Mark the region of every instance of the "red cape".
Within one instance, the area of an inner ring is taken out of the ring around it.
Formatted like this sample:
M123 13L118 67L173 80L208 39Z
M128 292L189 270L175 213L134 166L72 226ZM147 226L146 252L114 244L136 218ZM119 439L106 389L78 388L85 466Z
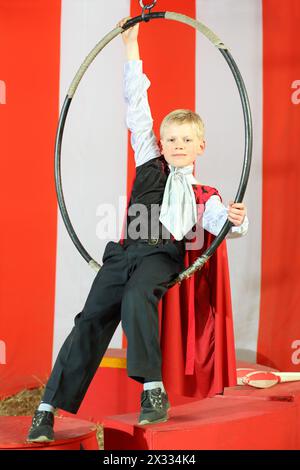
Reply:
M199 271L189 278L169 289L159 303L158 308L160 319L160 333L162 356L162 369L163 381L168 391L179 395L202 398L223 392L224 387L236 385L236 366L233 323L229 273L226 240L224 240L212 256ZM204 230L204 243L202 248L198 250L187 250L185 256L185 268L189 267L204 252L214 239L213 235ZM198 185L195 190L197 204L205 204L209 197L214 194L220 194L214 188ZM127 202L127 206L120 243L122 243L126 218L130 197L130 191Z
M160 302L159 307L161 334L161 345L163 361L163 381L168 391L182 395L202 398L223 392L224 386L236 386L236 365L232 310L229 273L226 240L224 240L212 256L199 271L189 278L169 289ZM187 250L185 257L185 267L189 266L204 252L214 239L213 235L204 230L204 246L198 250ZM219 194L214 188L199 185L196 189L196 199L198 204L204 204L212 194Z

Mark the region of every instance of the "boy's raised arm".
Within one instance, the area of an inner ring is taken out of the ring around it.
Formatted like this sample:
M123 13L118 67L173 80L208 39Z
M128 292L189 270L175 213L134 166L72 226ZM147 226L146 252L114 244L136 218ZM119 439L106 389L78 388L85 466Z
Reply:
M131 132L131 144L135 154L136 167L160 155L160 151L153 130L153 121L148 100L147 90L151 83L142 70L142 62L140 59L138 41L137 42L139 23L133 27L123 32L122 36L126 51L127 61L124 65L124 95L127 106L126 121L127 126ZM122 26L129 18L125 18L118 23L118 26Z

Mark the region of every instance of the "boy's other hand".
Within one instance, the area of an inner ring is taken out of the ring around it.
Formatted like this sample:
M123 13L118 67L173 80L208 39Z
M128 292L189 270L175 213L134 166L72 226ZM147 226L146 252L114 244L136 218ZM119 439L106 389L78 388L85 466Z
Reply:
M139 29L139 23L137 23L137 24L123 32L122 34L122 38L125 45L128 45L136 42L138 37ZM128 17L124 18L117 23L117 27L121 27L132 17Z
M247 213L247 209L244 203L235 203L232 201L229 202L228 219L236 226L240 226L244 221L245 217Z

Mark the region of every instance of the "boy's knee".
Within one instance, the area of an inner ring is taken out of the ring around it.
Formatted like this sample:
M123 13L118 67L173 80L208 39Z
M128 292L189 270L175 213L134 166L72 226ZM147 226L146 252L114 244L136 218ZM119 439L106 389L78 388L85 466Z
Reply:
M122 299L122 302L130 300L136 300L134 299L144 298L149 296L149 292L148 292L146 287L143 283L136 282L135 284L127 285L124 291Z

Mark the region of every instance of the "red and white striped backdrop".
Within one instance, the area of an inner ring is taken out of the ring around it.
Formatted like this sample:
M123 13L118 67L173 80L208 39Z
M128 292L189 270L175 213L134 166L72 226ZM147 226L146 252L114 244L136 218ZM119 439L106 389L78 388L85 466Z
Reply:
M4 395L45 380L64 338L72 327L74 316L82 309L95 274L77 252L66 232L58 211L55 195L53 163L53 149L59 110L71 80L87 53L124 16L140 14L139 2L135 0L111 0L107 2L92 0L13 0L0 0L0 133L1 165L0 350L0 394ZM245 200L248 208L251 229L244 239L228 241L234 314L237 357L277 367L281 370L298 371L300 366L300 267L300 249L297 241L300 206L298 192L300 169L300 51L298 38L300 6L297 0L184 0L158 0L156 11L177 11L200 20L215 32L229 48L241 71L248 91L253 115L254 133L253 163ZM165 20L156 20L140 26L140 48L145 70L152 83L149 95L157 136L161 118L173 108L194 108L206 122L207 150L197 163L196 174L201 183L218 187L226 203L234 197L241 172L244 142L242 111L234 80L222 56L204 37L185 25ZM107 240L101 240L98 235L103 213L103 203L112 204L118 219L122 221L127 188L134 174L133 155L128 143L122 85L123 64L125 57L122 41L119 36L104 49L85 75L72 102L63 142L62 169L66 204L79 237L93 257L100 261ZM119 328L110 346L122 347L122 334ZM110 239L118 239L121 227L111 228Z

